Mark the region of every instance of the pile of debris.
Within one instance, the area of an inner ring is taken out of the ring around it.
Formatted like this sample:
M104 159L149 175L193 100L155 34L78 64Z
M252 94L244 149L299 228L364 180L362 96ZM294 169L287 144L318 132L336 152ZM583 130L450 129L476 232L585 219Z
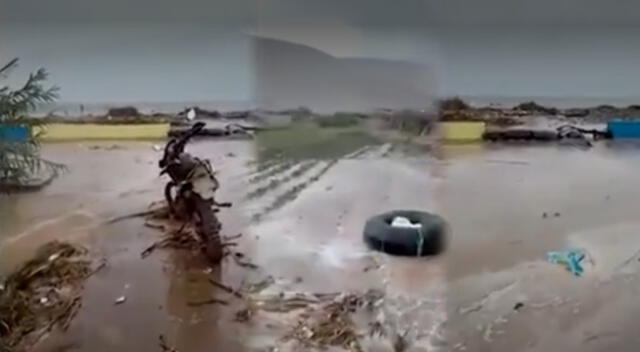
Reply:
M197 239L194 230L182 228L181 229L172 231L164 235L163 238L149 246L141 253L141 257L145 258L157 249L166 248L181 249L193 251L200 250L203 248L203 243Z
M132 217L143 216L146 218L144 225L150 228L156 229L164 233L160 240L153 243L143 251L141 253L141 257L145 258L151 254L157 249L175 249L191 251L203 251L207 248L198 235L196 227L193 221L188 220L183 222L172 219L166 202L161 201L159 202L154 202L149 206L149 210L115 218L109 221L111 223ZM243 235L239 234L235 236L222 236L223 241L222 245L224 249L224 257L231 256L238 265L252 269L257 269L256 265L242 259L244 255L238 252L234 252L227 248L237 245L233 241Z
M186 119L190 111L193 111L196 119L238 119L243 120L248 119L252 117L252 112L248 110L236 111L220 112L216 110L208 110L197 106L189 107L184 109L177 114L177 118Z
M307 348L317 348L324 349L330 346L337 346L349 351L363 351L356 328L351 315L364 308L371 310L382 301L383 293L371 289L364 294L340 294L328 303L323 304L301 315L297 323L289 333L285 335L284 340L295 340Z
M247 300L247 308L238 311L236 315L236 321L244 322L249 320L259 311L275 314L286 314L295 320L286 329L282 342L295 342L307 350L316 349L326 349L330 347L337 347L349 351L364 351L360 341L365 334L358 327L353 318L358 313L366 312L371 313L380 308L384 298L384 292L377 290L370 290L363 293L335 293L317 294L300 292L282 292L278 294L264 294L259 292L266 288L261 284L257 290L248 289L253 293L242 296ZM274 283L271 277L267 284Z
M489 106L473 106L459 98L456 97L442 100L438 104L441 121L484 121L493 125L517 125L525 123L529 116L541 116L562 119L568 118L574 121L587 121L595 123L607 122L611 119L617 119L636 118L640 113L640 105L616 106L606 104L590 107L579 107L559 108L551 106L546 106L533 101L524 102L512 107L505 107L495 104L489 104Z
M113 107L108 109L107 114L108 116L117 117L136 117L141 115L137 108L133 106L125 106L121 107Z
M255 132L263 130L263 128L252 126L247 126L233 123L231 124L227 124L222 127L205 127L197 133L197 136L216 137L231 137L252 138ZM184 124L182 125L175 125L170 128L168 135L170 137L182 136L191 130L192 126L189 124Z
M91 261L87 256L87 249L66 243L54 241L45 245L38 250L35 257L23 265L11 275L7 279L0 287L0 351L9 351L27 346L37 341L56 326L64 330L67 328L81 305L81 293L84 281L95 271L91 267Z

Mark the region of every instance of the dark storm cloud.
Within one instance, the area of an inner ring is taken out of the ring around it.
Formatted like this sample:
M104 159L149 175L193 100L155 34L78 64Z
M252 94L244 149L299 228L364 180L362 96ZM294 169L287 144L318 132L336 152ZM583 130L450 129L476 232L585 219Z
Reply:
M486 24L497 25L525 24L530 25L635 25L640 23L640 2L633 0L546 0L530 1L508 0L402 0L398 1L378 0L229 0L225 1L189 0L180 1L170 0L113 0L107 1L85 0L4 0L0 6L0 20L95 21L118 21L135 20L158 21L206 21L218 23L263 21L268 22L295 23L337 21L359 24L420 25Z

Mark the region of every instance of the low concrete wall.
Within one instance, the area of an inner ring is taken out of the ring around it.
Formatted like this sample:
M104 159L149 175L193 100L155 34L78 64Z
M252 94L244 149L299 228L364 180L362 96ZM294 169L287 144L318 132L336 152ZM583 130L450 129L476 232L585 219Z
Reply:
M483 122L441 122L439 125L441 138L446 142L465 142L478 141L482 139L482 136L486 129L486 124Z
M159 139L166 138L170 127L168 123L164 124L132 124L116 125L94 124L77 124L55 123L40 127L34 128L34 133L43 133L42 138L43 141L58 141L81 140L122 140Z

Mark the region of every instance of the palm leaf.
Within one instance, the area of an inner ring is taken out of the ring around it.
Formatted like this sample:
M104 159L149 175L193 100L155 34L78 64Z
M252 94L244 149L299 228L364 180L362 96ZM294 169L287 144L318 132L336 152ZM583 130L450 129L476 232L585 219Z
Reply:
M39 69L34 73L30 74L24 84L18 90L7 86L0 87L0 126L40 126L46 122L42 119L31 118L27 115L41 104L54 102L58 97L58 86L45 87L45 83L49 76L45 69ZM44 171L56 175L65 169L64 165L41 158L39 154L41 133L41 131L32 135L28 140L19 142L0 140L0 184L4 183L21 184L29 181ZM6 77L18 64L17 58L0 67L0 80Z

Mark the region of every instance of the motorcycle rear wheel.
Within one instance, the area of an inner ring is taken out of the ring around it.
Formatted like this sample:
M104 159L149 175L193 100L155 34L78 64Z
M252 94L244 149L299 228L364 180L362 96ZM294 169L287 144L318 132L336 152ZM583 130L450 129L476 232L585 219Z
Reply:
M219 264L223 257L223 248L220 233L221 225L215 216L210 203L194 193L193 198L196 218L197 232L204 244L203 251L208 260L215 264Z

